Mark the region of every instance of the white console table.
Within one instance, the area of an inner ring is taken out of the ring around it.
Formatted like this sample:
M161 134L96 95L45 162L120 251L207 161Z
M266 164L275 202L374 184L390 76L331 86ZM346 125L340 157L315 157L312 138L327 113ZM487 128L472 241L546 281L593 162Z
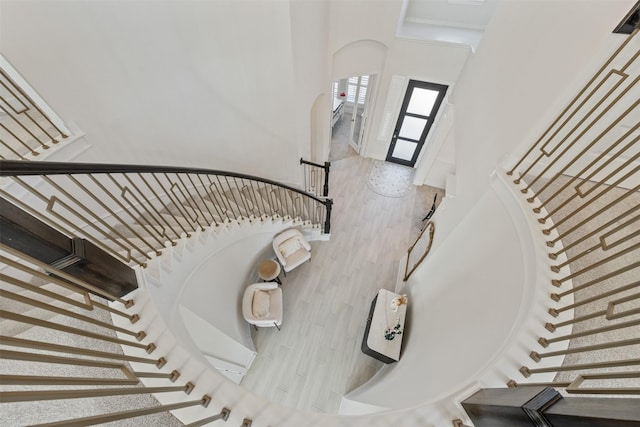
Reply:
M404 328L407 304L398 307L397 311L393 311L391 301L399 295L382 288L373 300L368 318L361 348L364 353L385 363L392 363L398 361L400 357ZM385 338L385 331L392 329L399 324L402 334L396 334L391 341Z

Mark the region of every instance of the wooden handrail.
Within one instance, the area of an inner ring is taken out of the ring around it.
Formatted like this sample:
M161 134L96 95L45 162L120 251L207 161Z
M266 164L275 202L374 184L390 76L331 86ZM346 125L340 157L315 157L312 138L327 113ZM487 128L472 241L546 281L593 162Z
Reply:
M251 180L284 188L323 203L325 200L296 188L268 179L251 175L220 170L171 166L130 165L124 164L82 163L25 161L11 160L0 160L0 176L5 177L11 176L62 175L93 174L136 174L140 173L159 174L171 173L180 174L211 175Z
M324 162L324 164L323 165L309 161L305 160L302 158L300 158L300 164L305 164L316 167L326 169L324 170L329 170L331 165L331 163L329 162Z
M40 221L70 237L84 238L116 259L126 264L135 263L143 267L155 256L160 256L168 243L174 247L180 239L209 228L234 221L276 219L281 218L299 221L303 224L320 228L325 233L330 233L330 221L333 201L275 181L248 175L216 170L178 167L137 165L118 165L86 163L35 162L0 160L0 176L11 177L15 183L34 196L26 201L12 195L17 191L13 186L6 186L0 190L2 196L28 212Z
M403 281L407 281L411 275L413 273L426 257L430 251L433 242L433 238L435 230L435 225L432 221L428 221L424 226L420 232L416 240L407 251L407 256ZM411 254L416 246L421 240L424 233L428 228L429 232L429 240L427 246L424 251L420 258L409 268L410 258Z

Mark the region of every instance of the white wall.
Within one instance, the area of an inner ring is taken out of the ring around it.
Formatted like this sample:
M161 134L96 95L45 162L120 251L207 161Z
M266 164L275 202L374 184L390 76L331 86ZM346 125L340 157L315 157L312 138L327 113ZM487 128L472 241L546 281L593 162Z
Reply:
M292 48L289 2L235 1L187 2L73 2L55 1L3 1L0 26L3 53L52 107L66 120L73 121L85 132L93 147L77 160L90 161L178 165L215 168L245 172L289 182L297 179L299 152L298 140L303 130L296 129L296 112L293 58L301 50ZM307 116L311 103L306 99Z
M429 138L423 157L417 167L414 177L414 184L419 185L424 184L438 188L445 188L447 175L455 173L455 146L453 126L454 118L454 106L451 104L442 104L442 115L439 121L431 130L433 137Z
M310 160L321 162L328 157L328 153L321 153L322 147L329 146L330 109L331 96L321 96L331 93L328 45L328 38L329 4L325 2L297 0L291 0L290 4L292 49L294 70L295 96L293 108L295 115L289 119L294 120L296 127L296 137L300 157ZM325 106L314 105L320 96L326 102ZM313 157L314 150L319 153Z
M497 5L494 16L486 31L481 45L466 67L455 89L456 118L454 126L457 162L458 198L462 204L459 213L463 214L485 193L489 183L489 175L499 162L511 153L522 154L576 93L608 55L612 42L620 41L625 37L610 33L634 4L634 0L615 0L611 1L562 1L546 2L532 1L504 2Z
M361 40L373 40L388 46L393 41L402 6L402 0L389 0L372 2L368 0L331 0L330 5L330 19L329 46L330 52L334 53L348 44ZM350 75L361 75L356 73Z
M381 76L388 54L388 47L393 41L395 37L396 26L400 17L403 0L393 0L374 2L363 0L335 0L330 2L330 18L329 45L331 56L332 80L344 79L352 76L371 75ZM373 97L371 106L385 100L378 95L379 81L377 78L369 90ZM363 148L360 148L360 155L368 156ZM332 108L330 104L328 108L329 113ZM371 114L367 121L371 123Z
M253 344L248 333L248 325L242 315L242 299L246 286L255 280L255 268L261 260L273 256L271 246L274 234L263 231L259 234L250 234L225 246L220 247L191 272L188 278L184 280L181 291L176 302L184 306L234 340L249 348L253 348Z
M403 352L399 362L386 366L369 382L347 395L348 399L388 408L397 409L436 402L458 392L467 385L480 378L484 370L501 352L510 339L522 309L527 303L525 285L526 258L524 246L530 242L520 240L518 226L508 209L503 206L500 194L490 190L451 234L442 230L437 219L449 211L437 211L434 247L423 263L412 275L406 285L409 296L408 315L403 342Z
M86 133L90 147L75 161L87 161L182 165L244 172L290 183L301 182L298 158L311 156L311 142L322 146L315 150L318 162L328 157L331 96L326 96L327 112L312 120L311 109L320 95L330 93L332 78L378 74L375 107L383 105L391 74L434 81L454 82L464 61L445 52L447 48L394 39L402 0L376 2L339 0L328 2L287 1L143 2L68 2L60 0L24 2L3 0L0 30L3 54L65 120L73 122ZM365 156L383 158L389 141L364 152Z
M383 70L387 52L387 46L379 42L372 40L359 40L344 46L334 53L333 58L333 68L332 72L333 80L341 80L341 85L344 85L344 92L347 89L346 80L342 80L353 76L372 75L380 74Z

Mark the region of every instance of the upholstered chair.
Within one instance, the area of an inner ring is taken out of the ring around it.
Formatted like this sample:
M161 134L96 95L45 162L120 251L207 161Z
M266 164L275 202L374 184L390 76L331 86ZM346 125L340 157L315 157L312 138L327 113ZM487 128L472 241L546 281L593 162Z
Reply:
M282 291L276 282L263 282L249 285L246 289L243 296L242 307L243 316L247 322L257 327L271 327L275 326L279 330L282 323L283 315L283 304Z
M273 248L279 262L283 268L285 274L290 271L299 266L311 258L311 247L299 230L294 228L286 230L275 237L273 241Z

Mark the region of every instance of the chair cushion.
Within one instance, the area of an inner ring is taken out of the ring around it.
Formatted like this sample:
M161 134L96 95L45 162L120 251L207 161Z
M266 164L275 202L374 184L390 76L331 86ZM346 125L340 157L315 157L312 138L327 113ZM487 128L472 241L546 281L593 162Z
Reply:
M311 253L305 250L300 250L295 253L288 258L287 259L287 265L285 266L285 270L288 271L295 268L311 258Z
M283 242L279 247L281 254L286 258L287 258L299 250L302 246L297 236L288 239Z
M268 292L260 290L256 290L253 296L252 305L252 309L253 315L257 318L265 317L269 315L270 305L270 296Z

